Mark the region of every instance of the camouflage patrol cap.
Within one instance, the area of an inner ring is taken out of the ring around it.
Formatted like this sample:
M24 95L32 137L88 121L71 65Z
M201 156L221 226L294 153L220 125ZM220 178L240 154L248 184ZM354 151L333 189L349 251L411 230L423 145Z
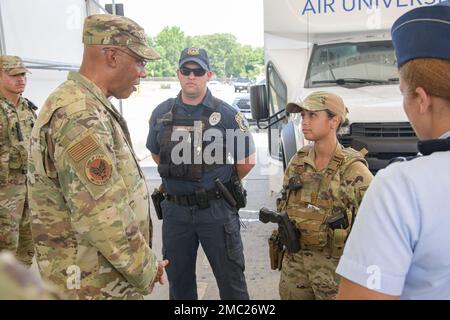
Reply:
M147 41L144 29L131 19L121 16L105 14L97 14L89 16L85 19L83 33L83 43L89 45L111 45L124 46L140 57L147 60L152 60L159 59L160 55L153 49L149 45Z
M333 93L324 91L316 91L307 96L303 101L292 102L288 103L286 107L286 111L290 113L297 113L303 110L313 111L317 111L328 110L342 118L341 119L341 123L345 122L348 110L343 101L341 97Z
M4 70L7 74L12 76L24 73L31 73L25 66L21 58L17 56L5 55L1 55L0 58L0 69Z

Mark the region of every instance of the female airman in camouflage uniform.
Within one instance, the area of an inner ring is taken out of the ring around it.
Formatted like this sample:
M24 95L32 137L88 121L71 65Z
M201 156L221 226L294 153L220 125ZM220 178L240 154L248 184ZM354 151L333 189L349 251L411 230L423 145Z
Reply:
M277 211L286 211L300 232L300 241L301 249L296 253L285 253L282 260L279 290L282 299L333 299L337 293L339 278L335 272L344 244L353 222L362 197L373 177L362 154L350 148L344 148L337 140L337 132L341 126L346 124L347 109L339 96L327 92L319 91L311 94L302 102L287 104L288 113L300 112L302 117L302 129L304 138L315 143L303 148L296 153L291 160L285 173L283 184L283 197L277 201Z

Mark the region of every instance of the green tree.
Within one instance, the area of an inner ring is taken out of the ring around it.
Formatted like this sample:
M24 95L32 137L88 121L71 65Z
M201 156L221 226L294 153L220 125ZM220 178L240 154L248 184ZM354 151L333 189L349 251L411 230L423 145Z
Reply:
M237 42L237 38L233 35L228 33L197 36L185 36L183 32L177 27L166 27L154 38L149 38L149 43L161 55L161 59L154 62L150 62L148 66L149 75L157 77L163 77L176 76L176 72L179 56L183 48L192 46L205 48L208 53L212 70L217 77L234 77L245 76L253 78L262 72L264 65L264 53L263 48L254 48L248 45L242 45Z
M189 45L202 47L207 50L209 57L212 71L219 77L225 77L230 75L231 66L236 57L235 55L238 50L240 45L234 35L230 34L214 34L210 35L206 35L193 37Z
M170 27L166 26L154 39L151 39L150 44L153 44L156 51L161 55L161 59L149 63L149 73L152 74L152 68L155 77L165 77L176 76L176 69L178 66L178 61L180 53L186 46L186 39L184 34L179 27Z

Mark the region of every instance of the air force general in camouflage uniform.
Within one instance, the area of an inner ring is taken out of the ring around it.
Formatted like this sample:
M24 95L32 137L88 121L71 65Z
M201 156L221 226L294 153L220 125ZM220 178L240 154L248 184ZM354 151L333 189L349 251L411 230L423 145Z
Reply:
M295 254L285 253L282 262L281 274L279 290L282 299L333 299L337 293L339 278L335 272L346 239L365 191L372 180L372 176L361 153L337 143L336 148L327 167L322 170L317 170L315 164L315 153L314 146L307 146L298 151L291 160L284 176L283 185L286 196L278 201L278 210L287 212L289 216L295 223L301 234L300 238L301 250ZM315 112L323 110L328 110L342 118L341 123L345 122L347 110L341 98L331 93L319 91L311 94L301 103L288 103L287 110L291 113L299 112L303 110ZM347 219L348 227L332 230L326 223L330 217L337 215L342 212ZM289 180L298 174L303 187L296 191L289 190Z
M159 58L158 54L148 47L143 29L133 21L123 17L108 15L95 15L85 18L83 41L86 46L80 73L70 72L67 80L50 95L42 108L32 133L29 168L30 205L32 213L32 232L36 248L38 265L43 278L55 284L70 298L87 299L142 299L142 294L149 294L159 274L155 255L151 250L151 222L149 212L149 197L144 175L140 168L131 144L129 132L125 121L108 99L108 95L126 99L131 93L141 77L145 77L145 61ZM124 78L129 77L133 74L132 83L122 83ZM98 79L112 74L116 77L113 81L109 78ZM130 69L116 74L118 69L126 67Z
M8 250L14 253L19 260L27 265L31 265L34 252L30 226L30 215L28 206L26 181L27 151L32 128L36 117L34 104L22 97L26 82L26 74L27 70L19 56L0 56L0 250Z

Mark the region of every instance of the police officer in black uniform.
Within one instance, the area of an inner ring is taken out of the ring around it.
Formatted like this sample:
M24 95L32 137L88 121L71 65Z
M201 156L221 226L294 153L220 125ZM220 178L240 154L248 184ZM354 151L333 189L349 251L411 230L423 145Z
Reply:
M195 271L197 252L200 243L210 263L218 285L221 299L249 299L244 273L245 266L238 210L245 205L245 191L242 187L241 181L254 166L254 142L248 130L248 123L242 114L222 100L215 98L207 88L207 82L213 76L206 51L201 48L186 48L181 53L177 75L182 88L178 96L162 103L153 111L150 121L150 128L146 146L151 152L163 182L157 197L153 194L155 208L163 217L162 237L163 241L163 257L171 262L166 269L169 281L170 299L197 299L196 275Z

